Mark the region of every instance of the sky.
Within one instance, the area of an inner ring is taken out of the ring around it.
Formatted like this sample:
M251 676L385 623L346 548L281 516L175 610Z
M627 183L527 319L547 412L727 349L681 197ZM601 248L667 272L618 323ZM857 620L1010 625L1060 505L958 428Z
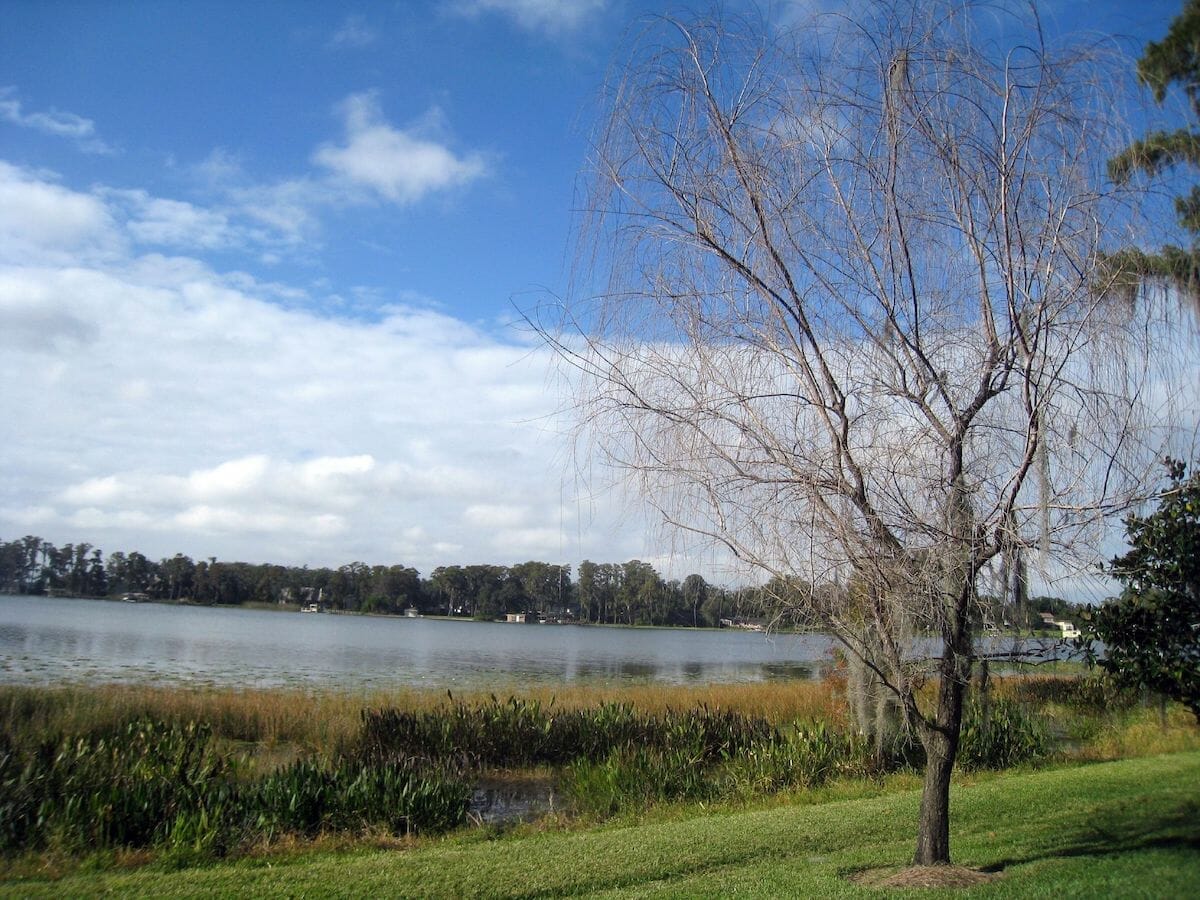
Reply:
M0 540L34 534L58 544L85 541L105 550L312 566L404 563L424 573L451 564L648 560L675 578L696 570L718 578L716 557L670 547L627 497L603 490L571 454L562 413L568 403L547 351L522 324L520 312L569 290L580 180L605 78L640 18L680 7L632 0L405 0L367 3L0 0ZM1041 5L1057 28L1116 32L1132 52L1164 32L1179 3L1063 0ZM855 9L829 0L764 5L764 18L782 23L814 9Z

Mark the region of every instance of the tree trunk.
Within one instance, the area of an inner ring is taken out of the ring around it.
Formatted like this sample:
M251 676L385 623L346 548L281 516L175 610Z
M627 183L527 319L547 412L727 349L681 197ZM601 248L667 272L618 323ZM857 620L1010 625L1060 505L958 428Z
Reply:
M914 866L950 865L949 822L949 792L955 754L950 748L950 742L939 732L931 730L923 741L927 759L920 811L920 815Z
M927 756L914 866L950 865L949 822L949 793L952 771L957 755L962 719L963 704L970 677L972 658L972 647L969 623L965 615L965 602L959 602L957 628L945 640L942 658L938 667L940 676L936 719L920 724L920 737Z

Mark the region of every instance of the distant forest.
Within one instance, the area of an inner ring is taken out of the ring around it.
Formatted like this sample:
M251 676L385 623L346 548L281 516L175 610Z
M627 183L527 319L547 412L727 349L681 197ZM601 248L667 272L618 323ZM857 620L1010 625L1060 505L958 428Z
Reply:
M511 566L479 565L437 567L425 578L413 567L352 562L337 568L316 568L220 561L213 557L196 561L182 554L155 561L136 551L104 553L89 543L58 546L31 535L12 541L0 541L0 592L40 595L53 594L87 597L142 595L150 599L216 605L319 603L322 609L366 613L400 613L413 608L421 613L491 619L522 613L587 622L637 625L718 626L722 620L760 619L779 604L767 601L764 588L727 589L708 584L698 573L681 580L664 580L650 564L637 560L621 563L581 562L573 578L572 566L530 561Z
M713 627L769 620L790 606L791 597L810 587L773 580L764 585L729 589L709 584L697 573L680 580L664 580L651 564L636 560L620 563L581 562L573 577L572 566L530 561L510 566L488 565L442 566L425 578L414 568L397 564L389 566L352 562L334 569L218 561L215 557L196 561L182 554L155 562L137 551L108 554L87 543L55 545L30 534L15 541L0 541L0 593L94 597L139 595L149 599L210 605L318 605L323 609L349 612L401 614L412 608L425 615L448 615L490 620L514 614L601 624ZM1039 611L1071 618L1075 607L1058 597L992 601L992 621L1022 628L1037 626ZM841 590L831 584L817 590Z

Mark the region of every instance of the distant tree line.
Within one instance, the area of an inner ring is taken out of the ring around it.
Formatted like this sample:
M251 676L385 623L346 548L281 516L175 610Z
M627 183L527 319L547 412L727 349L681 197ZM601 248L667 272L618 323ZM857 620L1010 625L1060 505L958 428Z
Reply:
M38 595L53 594L87 597L142 595L149 599L215 605L319 603L323 609L357 612L401 613L412 608L423 614L439 614L491 619L522 613L596 623L639 625L717 626L722 622L761 619L771 614L774 603L763 588L728 589L709 584L697 573L680 580L665 580L652 565L635 559L624 563L581 562L574 578L571 566L531 561L510 566L490 565L441 566L424 578L416 569L402 565L370 565L357 561L335 568L225 562L212 557L198 561L182 554L154 561L138 551L114 552L105 557L101 550L88 543L56 545L29 534L13 541L0 540L0 592Z
M371 565L355 561L336 568L224 562L212 557L196 561L182 554L154 561L138 551L104 553L87 542L58 547L32 534L12 541L0 540L0 592L94 597L142 595L149 599L215 605L318 603L325 610L398 614L413 608L422 614L461 616L489 620L515 613L603 624L706 627L780 619L788 625L788 611L799 607L801 596L815 589L805 581L772 579L764 585L730 588L710 584L698 573L667 581L648 563L637 560L620 563L581 562L573 576L572 566L533 561L508 566L490 565L440 566L427 577L407 565ZM1040 626L1039 611L1071 618L1075 607L1058 597L1023 598L1012 601L981 597L980 618L1008 627L1027 628ZM814 590L829 592L855 589L829 584Z

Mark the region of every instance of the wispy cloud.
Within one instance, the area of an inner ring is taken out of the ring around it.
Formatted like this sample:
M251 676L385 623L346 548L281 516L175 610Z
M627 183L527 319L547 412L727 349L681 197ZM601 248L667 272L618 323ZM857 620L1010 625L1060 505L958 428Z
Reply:
M247 237L245 229L235 226L228 213L177 200L155 197L142 190L103 191L107 199L127 215L126 227L129 234L137 243L183 249L216 249L243 244Z
M451 0L449 8L454 13L473 18L488 14L497 14L507 16L523 29L555 35L576 30L607 6L607 0Z
M328 40L328 48L337 50L346 49L358 49L369 46L378 40L378 33L370 27L362 15L349 15Z
M385 201L407 207L433 194L461 188L489 174L487 158L480 152L455 153L443 138L448 130L440 110L433 108L408 128L396 128L384 118L375 92L352 94L336 107L344 125L344 140L320 145L312 153L314 168L276 181L257 182L238 157L219 147L192 168L195 193L189 200L153 196L144 190L95 187L88 193L66 190L52 177L0 162L0 235L28 259L53 257L55 262L90 260L98 254L112 254L125 244L191 254L216 250L242 252L269 262L320 246L322 217L328 210ZM90 126L60 120L61 133L78 137L92 133ZM21 117L19 103L0 94L0 116Z
M52 109L42 111L26 112L15 87L0 87L0 121L74 141L84 153L109 154L114 152L113 148L98 138L94 122L74 113Z
M400 130L385 121L375 92L352 94L338 106L345 123L345 143L322 145L313 155L313 161L343 181L365 188L390 201L401 205L417 202L429 193L463 186L486 175L489 167L481 153L457 155L444 144L421 132L430 129L428 122L441 120L436 110L421 127Z

